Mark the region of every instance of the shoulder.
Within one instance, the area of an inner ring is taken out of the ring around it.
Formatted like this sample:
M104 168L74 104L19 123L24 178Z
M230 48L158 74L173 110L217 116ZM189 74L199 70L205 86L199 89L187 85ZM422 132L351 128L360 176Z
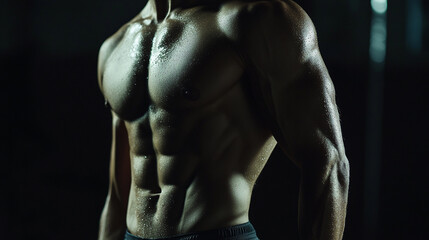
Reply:
M98 71L97 69L98 74L98 78L99 86L101 87L104 69L105 68L105 64L107 60L111 54L121 41L129 28L136 22L134 21L130 21L124 25L112 35L105 40L102 44L99 50L98 57Z
M101 57L108 57L109 54L114 50L117 45L122 39L129 29L135 25L141 25L141 21L144 20L142 16L142 12L123 25L112 35L105 40L102 44L100 48L99 53L102 61L104 59Z
M308 15L299 5L292 1L268 0L263 1L251 1L231 2L223 5L221 9L218 21L220 27L226 36L239 45L248 47L253 50L268 44L273 49L286 49L291 51L295 51L296 54L291 54L297 57L303 56L309 51L317 47L317 40L316 31L312 21Z
M115 48L123 37L128 29L132 23L128 23L124 25L119 29L119 30L105 40L102 44L99 50L99 58L98 60L102 62L106 59Z
M233 1L224 3L219 11L221 20L230 20L229 22L223 21L220 22L221 25L236 24L240 27L244 24L256 27L262 26L266 24L280 24L292 27L304 27L308 25L312 25L311 21L306 12L296 3L292 1L272 0L265 0L259 1L246 0L242 1Z

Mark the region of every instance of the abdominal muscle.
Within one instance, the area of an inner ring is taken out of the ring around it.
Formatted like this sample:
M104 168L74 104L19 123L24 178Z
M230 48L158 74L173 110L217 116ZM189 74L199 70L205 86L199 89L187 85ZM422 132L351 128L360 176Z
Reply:
M218 103L201 109L178 113L152 107L144 117L126 125L130 138L132 181L128 205L127 226L130 233L145 238L158 238L237 225L248 221L248 214L253 186L264 166L276 143L268 130L263 128L251 114L246 103L236 99L228 104ZM236 104L245 104L240 107Z
M185 233L201 231L239 224L248 221L248 210L250 202L251 190L251 185L244 177L239 174L232 174L216 182L209 182L205 177L203 171L194 176L189 186L171 185L165 185L161 187L161 192L156 193L136 187L135 185L131 188L129 205L127 219L127 226L129 231L135 235L147 238L156 238L176 235Z
M127 221L128 230L135 235L147 238L156 238L212 229L235 225L247 222L251 195L254 179L237 170L228 169L224 171L217 169L210 170L211 166L202 166L194 169L189 177L189 182L180 184L160 184L159 191L155 191L139 187L133 182L130 193ZM178 159L171 159L168 161L182 161Z

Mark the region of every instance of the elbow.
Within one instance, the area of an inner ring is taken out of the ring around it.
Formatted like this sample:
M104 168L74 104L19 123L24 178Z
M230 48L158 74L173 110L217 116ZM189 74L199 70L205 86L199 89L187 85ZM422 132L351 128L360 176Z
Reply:
M341 154L343 155L339 157L336 163L336 167L338 175L338 181L340 185L340 186L344 191L348 192L349 183L350 177L350 167L348 159L345 154Z
M328 154L329 158L327 162L328 167L327 168L328 172L332 172L336 174L341 185L343 185L348 186L350 174L350 168L348 159L346 155L343 147L341 148L332 146L330 149L330 154Z
M301 158L298 158L297 164L301 171L302 177L306 179L312 179L323 184L329 181L335 181L339 187L345 191L349 191L348 190L350 175L350 168L348 159L343 150L333 146L331 146L319 151L310 152L303 153Z
M348 194L350 174L350 167L348 159L345 154L339 153L331 158L329 165L326 169L325 175L325 179L326 183L332 184L332 187L336 189L337 193L346 198Z
M320 173L323 177L322 182L330 181L334 181L342 193L347 194L349 186L350 172L350 167L349 162L347 157L343 151L339 151L336 149L332 151L328 158L321 162L322 166L321 169L324 169Z

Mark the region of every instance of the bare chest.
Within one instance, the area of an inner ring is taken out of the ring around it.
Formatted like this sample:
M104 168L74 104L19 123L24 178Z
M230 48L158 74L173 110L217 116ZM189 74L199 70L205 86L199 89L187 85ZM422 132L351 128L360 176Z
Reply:
M240 62L233 47L216 27L215 23L209 18L203 21L193 21L185 22L177 20L169 20L158 26L152 27L137 23L130 25L123 37L112 52L106 62L103 77L103 89L106 99L114 111L125 120L132 120L144 115L151 105L160 108L172 111L179 111L183 109L198 108L217 100L230 88L239 81L243 70Z

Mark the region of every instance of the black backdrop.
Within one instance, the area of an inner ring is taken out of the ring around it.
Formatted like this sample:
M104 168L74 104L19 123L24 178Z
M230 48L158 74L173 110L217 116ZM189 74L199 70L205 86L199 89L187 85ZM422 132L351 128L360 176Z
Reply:
M109 0L76 1L18 0L0 2L1 117L2 132L0 179L1 194L0 215L0 239L95 239L97 235L98 221L107 190L109 148L110 142L110 115L103 105L103 99L97 87L96 74L97 51L103 40L140 11L146 1L129 0L117 1ZM422 48L415 54L407 50L407 21L409 14L405 0L389 2L387 50L383 104L381 178L378 236L382 239L427 239L425 227L429 226L427 174L428 170L428 104L429 10L427 2L421 6L423 14ZM369 72L369 47L371 15L370 3L356 0L340 1L298 1L307 11L315 23L318 32L321 51L336 86L338 104L341 112L343 132L347 152L351 165L351 182L348 217L344 239L363 239L364 218L365 126ZM297 195L299 174L296 167L276 149L255 187L250 217L262 239L297 239Z

